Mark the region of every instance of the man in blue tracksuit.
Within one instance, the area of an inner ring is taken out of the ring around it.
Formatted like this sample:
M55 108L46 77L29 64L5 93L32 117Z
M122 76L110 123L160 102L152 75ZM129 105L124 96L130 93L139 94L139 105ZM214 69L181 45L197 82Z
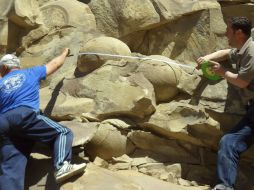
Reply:
M86 164L70 164L72 153L72 145L73 135L71 130L53 121L39 113L39 95L40 81L56 71L56 70L62 66L68 54L69 50L67 47L61 54L45 65L32 67L27 69L20 69L20 62L18 58L11 54L5 55L0 61L0 141L1 168L0 179L0 190L24 190L24 180L26 164L33 145L35 141L38 141L49 144L53 149L54 155L54 164L56 171L56 180L60 182L84 170Z

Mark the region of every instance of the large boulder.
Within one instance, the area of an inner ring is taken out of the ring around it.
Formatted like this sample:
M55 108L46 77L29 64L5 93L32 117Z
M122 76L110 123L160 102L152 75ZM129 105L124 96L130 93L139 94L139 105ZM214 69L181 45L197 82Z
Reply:
M88 41L88 42L84 43L80 50L81 55L79 57L77 67L80 72L84 73L88 73L98 68L102 65L108 60L110 59L114 59L114 56L113 58L109 56L97 55L96 54L97 53L119 55L128 56L132 53L131 52L129 48L126 44L119 40L115 38L109 37L99 37ZM82 54L83 53L96 53L91 55Z
M189 74L183 69L186 68L193 70L196 69L189 66L170 59L164 56L156 55L152 55L150 56L144 57L144 60L141 60L137 71L143 73L144 75L153 85L157 102L163 102L171 100L180 92L178 91L184 92L188 94L193 94L197 86L200 81L200 77L196 74ZM191 79L192 83L189 82Z
M156 111L147 122L140 125L162 135L169 138L173 138L181 140L190 142L199 146L203 146L211 148L216 149L218 144L217 144L222 134L219 123L211 118L205 111L204 108L184 103L172 101L173 102L158 105L156 108Z
M57 27L66 26L82 27L91 28L95 28L96 26L94 15L92 13L90 9L87 5L75 0L59 0L57 1L51 1L47 3L40 7L42 14L44 24L49 28L59 26Z
M76 121L61 121L60 124L70 129L73 133L74 138L73 139L72 147L77 147L81 146L82 147L93 139L95 135L97 132L99 123L93 122L87 123L83 123Z
M162 61L166 61L170 62L171 61L168 57L160 56L156 55L158 56L151 56L147 57L146 56L147 60L141 60L138 68L137 71L143 73L143 74L153 85L157 102L166 101L173 99L179 92L178 88L177 87L179 79L181 75L181 69L177 66L173 65L169 65ZM163 60L161 61L155 61L157 60ZM150 60L148 59L151 58Z
M124 154L128 154L133 151L133 148L132 144L127 141L127 137L110 124L100 124L97 131L95 135L87 145L85 149L91 159L94 160L96 156L97 156L106 160L108 160L112 158L112 157L116 157L120 156Z
M149 81L140 73L134 73L137 67L137 63L125 61L109 61L101 67L88 75L84 77L75 78L63 81L63 84L61 90L64 94L69 94L69 95L77 98L77 99L81 97L86 98L90 98L95 101L95 105L93 109L89 114L89 116L86 114L82 114L83 117L91 117L92 116L100 120L114 116L126 116L134 118L143 118L148 115L154 112L155 102L154 92L153 87Z
M60 90L60 89L56 87L53 91L49 87L45 87L40 90L40 99L41 105L40 107L43 112L50 117L61 121L64 120L80 119L80 118L83 112L84 113L91 112L94 108L95 103L94 103L93 99L84 97L76 98L67 94L63 94Z

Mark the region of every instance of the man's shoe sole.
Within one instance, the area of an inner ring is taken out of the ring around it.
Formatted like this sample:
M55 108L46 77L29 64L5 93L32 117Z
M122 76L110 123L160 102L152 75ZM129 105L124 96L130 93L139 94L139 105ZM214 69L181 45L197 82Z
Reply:
M70 178L83 172L86 167L86 166L85 162L83 165L81 164L79 164L83 166L80 166L80 168L76 169L73 170L58 177L56 177L56 182L59 183L60 183Z

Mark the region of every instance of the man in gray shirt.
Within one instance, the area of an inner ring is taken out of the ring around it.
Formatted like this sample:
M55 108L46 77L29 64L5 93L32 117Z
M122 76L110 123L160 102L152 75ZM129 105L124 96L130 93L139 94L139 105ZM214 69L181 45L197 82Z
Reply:
M228 43L234 49L228 49L220 50L197 59L197 63L200 65L206 60L210 62L213 71L225 79L230 83L238 87L240 95L246 107L246 114L235 127L232 128L228 133L224 135L220 141L217 162L217 170L218 184L212 190L233 190L235 185L237 174L237 170L240 154L248 149L248 140L253 136L254 118L254 43L251 36L251 30L252 26L250 20L245 17L234 17L228 20L227 25L226 37L228 38ZM236 65L236 72L234 73L221 66L219 62L227 59Z

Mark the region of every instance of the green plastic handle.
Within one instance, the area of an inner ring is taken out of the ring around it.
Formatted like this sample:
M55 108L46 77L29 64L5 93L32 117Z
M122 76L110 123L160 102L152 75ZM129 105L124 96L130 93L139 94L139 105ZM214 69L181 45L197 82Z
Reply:
M217 81L215 80L220 80L221 78L220 76L216 74L212 71L211 66L208 61L204 61L201 65L201 69L204 77L208 78L206 79Z

